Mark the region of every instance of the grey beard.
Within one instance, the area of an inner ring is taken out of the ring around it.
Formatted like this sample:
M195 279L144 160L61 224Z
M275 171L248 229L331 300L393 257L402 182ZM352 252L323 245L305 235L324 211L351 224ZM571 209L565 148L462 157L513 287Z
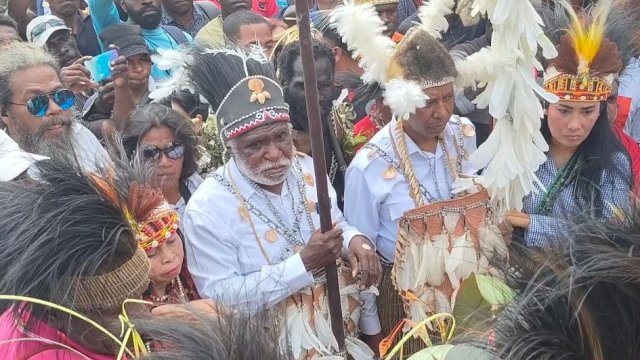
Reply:
M16 141L23 150L29 152L50 157L73 156L74 151L73 146L72 130L73 120L69 120L67 117L57 117L51 119L44 123L34 132L22 126L20 122L16 120L15 135ZM58 138L50 138L45 136L45 132L55 123L62 123L64 130Z
M242 173L250 179L258 184L269 186L272 186L280 184L285 181L292 164L291 160L285 157L283 159L276 162L264 161L256 168L252 168L246 163L246 159L239 156L234 156L234 159L241 173ZM282 176L276 177L268 176L264 174L265 170L286 165L287 170Z

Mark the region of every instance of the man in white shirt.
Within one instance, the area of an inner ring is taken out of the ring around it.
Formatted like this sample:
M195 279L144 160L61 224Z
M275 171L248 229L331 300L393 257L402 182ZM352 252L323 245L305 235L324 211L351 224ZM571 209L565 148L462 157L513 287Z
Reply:
M60 69L55 58L33 44L15 43L0 51L0 117L7 133L24 151L47 156L65 154L76 157L82 166L89 171L108 162L108 155L93 134L74 120L71 109L75 100L73 92L64 88L60 80Z
M415 88L416 97L425 96L425 106L407 107L407 103L389 104L394 112L393 120L379 131L357 154L347 170L345 186L345 218L375 243L383 262L383 275L378 304L383 333L388 336L396 323L407 316L416 323L420 320L413 317L414 311L406 314L407 305L403 308L403 301L414 301L398 297L399 288L391 270L397 253L410 242L406 237L402 243L399 239L399 225L406 212L426 205L451 199L455 181L460 175L476 173L467 159L476 147L474 128L470 120L453 115L455 100L453 82L457 75L453 60L444 47L424 30L416 30L404 38L397 48L392 60L399 67L403 77L400 81L411 82L403 88ZM425 226L415 238L429 239ZM404 348L409 354L421 349L418 345ZM416 249L403 251L422 258L422 253ZM417 271L411 275L411 284L420 282L413 277L418 276ZM444 253L428 262L443 261ZM438 313L439 308L433 308L429 305L431 314ZM386 94L384 98L389 99L394 94ZM416 290L417 297L424 293ZM426 250L433 255L436 250ZM419 299L431 304L431 300ZM438 303L450 303L449 299Z
M331 211L334 228L324 234L319 231L318 199L315 186L316 182L312 159L294 150L288 107L267 59L255 49L251 55L236 53L231 48L202 54L194 52L192 64L187 64L187 75L216 111L219 132L233 158L205 180L192 197L186 208L183 223L186 240L187 263L200 295L242 310L253 312L280 305L286 308L286 317L274 321L286 320L290 350L294 358L333 355L337 349L330 330L322 270L342 256L349 259L354 273L361 275L360 290L378 283L381 268L372 242L345 221L337 206L335 190L330 187ZM373 355L366 345L356 339L358 319L362 330L375 335L380 332L371 293L359 317L360 310L358 291L356 286L353 294L343 298L343 312L350 314L345 326L350 337L347 343ZM353 273L341 269L341 285L345 290Z

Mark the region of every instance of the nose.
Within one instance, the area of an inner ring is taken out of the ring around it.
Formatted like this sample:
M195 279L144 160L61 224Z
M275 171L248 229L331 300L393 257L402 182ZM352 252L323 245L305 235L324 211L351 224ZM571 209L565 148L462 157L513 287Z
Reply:
M265 151L264 157L266 160L273 161L278 161L280 158L282 153L278 147L274 144L270 143Z
M569 120L569 121L567 124L567 129L572 131L576 131L580 129L580 120L578 115L573 115Z
M176 255L171 251L166 248L166 246L161 246L160 248L160 252L162 264L167 264L171 263L175 259Z
M157 166L162 167L167 167L171 165L172 161L172 160L168 158L164 152L160 152L159 158L158 159Z
M141 71L142 67L140 63L136 61L132 61L128 63L129 69L132 73L133 72L137 73Z
M55 103L51 97L49 97L49 104L45 116L55 116L60 115L63 111L58 104Z
M442 101L438 101L434 109L433 113L433 117L439 119L446 116L447 110L447 109L444 102Z

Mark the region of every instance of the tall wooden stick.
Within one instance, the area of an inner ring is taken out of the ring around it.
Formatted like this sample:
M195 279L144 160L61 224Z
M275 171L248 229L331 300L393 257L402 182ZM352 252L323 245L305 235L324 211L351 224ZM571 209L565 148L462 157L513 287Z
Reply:
M306 101L306 105L315 173L318 202L318 210L320 218L321 231L324 233L332 229L331 208L331 203L328 191L327 174L321 117L311 33L309 8L306 0L297 0L295 4L296 15L299 32L299 44L301 48L301 58L303 67ZM335 263L326 267L327 289L332 330L337 340L340 354L344 353L345 346L340 293L338 281L337 267Z

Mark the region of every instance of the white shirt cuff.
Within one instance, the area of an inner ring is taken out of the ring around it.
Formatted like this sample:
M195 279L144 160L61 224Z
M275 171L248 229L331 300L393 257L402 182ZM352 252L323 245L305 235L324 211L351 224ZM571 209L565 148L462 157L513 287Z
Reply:
M283 261L280 265L282 272L283 280L288 284L289 290L293 293L297 292L303 288L312 284L313 284L314 279L311 273L307 271L299 254L296 254Z

